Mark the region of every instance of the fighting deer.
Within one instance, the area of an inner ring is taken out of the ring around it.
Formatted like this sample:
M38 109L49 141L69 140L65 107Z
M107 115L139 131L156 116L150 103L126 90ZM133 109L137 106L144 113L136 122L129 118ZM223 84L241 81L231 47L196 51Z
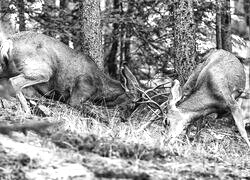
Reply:
M243 120L242 110L239 103L237 100L244 91L245 85L245 79L246 79L243 66L239 60L232 54L223 50L211 50L204 58L204 62L197 66L197 67L184 85L181 91L179 80L175 80L171 90L172 97L169 101L169 108L168 113L164 122L165 125L169 125L167 137L169 141L179 136L184 129L192 121L197 120L201 117L203 117L212 113L222 114L226 112L230 112L241 135L250 147L250 143L248 139Z
M88 100L98 105L102 103L106 106L111 107L118 105L124 106L133 105L134 101L137 97L138 93L137 89L139 86L136 79L127 67L124 68L123 75L126 83L124 86L118 81L111 79L101 71L90 57L82 53L70 48L57 40L51 37L41 34L33 32L22 32L13 35L7 38L2 38L0 56L0 78L4 79L1 81L5 88L0 88L1 95L7 99L8 94L14 94L20 102L22 107L25 112L30 113L30 110L26 100L22 92L23 88L31 86L43 96L64 102L74 107L78 107L82 103ZM4 92L4 89L12 93Z

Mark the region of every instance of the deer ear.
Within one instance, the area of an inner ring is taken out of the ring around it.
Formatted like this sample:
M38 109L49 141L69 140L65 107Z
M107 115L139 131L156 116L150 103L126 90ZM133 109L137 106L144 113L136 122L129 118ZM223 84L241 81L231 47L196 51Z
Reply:
M124 79L124 83L126 90L130 91L134 93L138 92L138 88L140 87L138 82L136 78L132 73L127 66L124 66L123 70L122 68L122 73L121 73Z
M171 106L175 106L176 103L181 99L182 95L180 84L181 83L177 80L174 80L172 86L171 91L172 99L170 100L170 104Z

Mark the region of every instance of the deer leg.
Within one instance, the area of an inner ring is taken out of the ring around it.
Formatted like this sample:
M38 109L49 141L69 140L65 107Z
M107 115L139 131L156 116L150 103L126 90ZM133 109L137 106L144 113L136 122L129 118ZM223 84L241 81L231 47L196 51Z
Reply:
M245 124L243 120L243 114L242 110L236 100L234 100L231 96L231 102L228 103L230 103L229 106L230 109L236 125L241 135L248 145L250 149L250 141L249 141L245 127Z
M195 137L198 142L200 139L201 129L202 129L204 125L206 120L205 121L205 117L201 117L200 119L196 121L196 130Z
M219 81L220 79L215 79L214 82L214 88L222 91L219 91L220 94L219 94L223 99L225 103L226 107L228 107L229 108L234 119L236 125L243 139L245 140L249 147L250 149L250 142L247 136L247 131L246 133L245 125L243 119L243 113L239 103L236 99L237 99L237 93L233 92L229 92L231 91L227 88L224 88L227 86Z
M22 74L15 77L10 78L10 81L13 88L16 94L16 96L20 103L22 108L26 114L31 114L30 109L26 100L22 92L21 91L23 88L37 84L50 81L49 80L49 77L38 75L40 76L32 76L32 78L28 78Z
M250 144L247 134L245 127L245 124L243 120L242 112L241 108L237 105L235 107L231 108L232 114L234 118L235 122L236 125L240 133L243 138L247 143L250 149Z

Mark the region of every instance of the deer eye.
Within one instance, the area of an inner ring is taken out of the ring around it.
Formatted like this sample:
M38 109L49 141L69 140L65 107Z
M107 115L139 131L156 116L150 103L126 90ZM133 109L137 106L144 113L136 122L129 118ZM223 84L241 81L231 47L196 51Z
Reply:
M170 125L170 122L168 118L165 118L164 122L163 123L163 124L165 128Z

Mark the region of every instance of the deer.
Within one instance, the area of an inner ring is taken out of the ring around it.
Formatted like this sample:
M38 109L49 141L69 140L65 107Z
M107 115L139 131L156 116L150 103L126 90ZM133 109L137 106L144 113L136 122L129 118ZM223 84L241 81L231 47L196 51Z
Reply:
M246 75L245 90L244 94L240 96L239 101L240 105L241 103L241 108L243 112L243 120L245 124L250 124L250 59L246 58L247 59L240 59L244 67L245 75Z
M69 47L56 39L40 33L26 31L14 34L8 37L2 37L0 53L0 80L1 78L0 96L7 99L11 96L15 96L19 101L24 112L30 114L31 112L27 102L22 92L22 89L28 87L32 87L43 96L66 103L73 107L78 107L84 102L89 101L99 105L104 105L108 107L113 107L117 106L126 107L124 106L134 107L135 101L139 95L137 89L139 85L135 77L126 65L122 71L125 84L122 84L120 81L112 79L101 70L99 69L97 65L91 57Z
M212 50L204 56L204 62L198 65L181 89L180 83L177 79L172 82L171 95L168 106L169 106L167 115L163 122L168 129L167 134L167 140L172 143L192 121L199 120L199 118L204 117L212 113L217 113L218 115L222 115L228 112L232 114L236 125L242 137L250 148L250 143L247 134L240 104L238 100L244 92L246 79L243 66L239 59L229 52L222 50Z

